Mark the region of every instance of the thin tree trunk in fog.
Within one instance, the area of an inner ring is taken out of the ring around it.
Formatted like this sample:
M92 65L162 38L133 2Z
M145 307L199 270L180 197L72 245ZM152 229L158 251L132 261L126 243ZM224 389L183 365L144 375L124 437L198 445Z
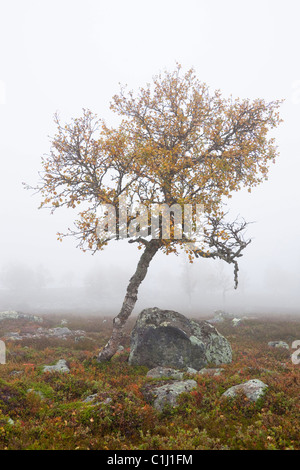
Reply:
M100 352L98 358L99 362L110 360L115 353L116 353L121 341L123 334L123 330L127 320L132 312L136 303L137 299L138 290L147 273L151 261L159 249L160 247L158 240L151 240L146 246L137 266L137 268L130 280L120 313L113 319L113 329L111 337L106 345Z

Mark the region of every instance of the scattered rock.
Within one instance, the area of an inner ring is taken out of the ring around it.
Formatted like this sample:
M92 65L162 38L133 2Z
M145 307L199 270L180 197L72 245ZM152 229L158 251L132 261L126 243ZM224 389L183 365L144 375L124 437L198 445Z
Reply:
M40 317L34 315L26 314L20 312L14 311L2 311L4 312L0 312L0 321L5 320L15 320L24 319L29 321L38 322L43 322L43 319Z
M286 342L282 341L270 341L272 342L268 342L268 346L271 347L282 348L289 349L289 345Z
M56 372L65 373L69 373L70 371L69 366L68 368L67 363L64 359L60 359L55 365L49 366L44 366L43 368L43 372L49 372L51 373Z
M180 379L180 381L183 377L184 373L174 369L161 367L157 367L152 369L148 371L147 376L147 377L154 378L159 378L166 377L176 379Z
M14 332L7 333L4 337L10 340L36 339L47 338L54 338L61 339L74 338L75 341L79 341L86 338L86 332L81 330L71 330L67 327L45 328L40 327L35 330L28 332Z
M120 345L117 350L117 352L121 352L124 351L124 346Z
M150 308L142 311L138 317L136 324L131 335L131 350L129 358L129 363L133 365L144 365L150 368L161 366L170 367L178 369L186 369L189 367L198 370L202 368L208 363L216 364L217 365L231 362L232 358L232 353L230 345L227 339L220 334L213 326L206 322L198 322L190 320L181 314L170 310L161 310L157 308Z
M234 386L230 388L224 393L223 393L222 397L229 398L235 398L239 393L246 395L248 399L255 402L264 395L268 387L265 383L258 379L252 379L244 383Z
M202 368L198 373L202 375L215 376L219 376L224 370L224 368Z
M9 340L15 341L22 340L22 338L18 332L9 332L4 335L4 339Z
M146 399L147 400L153 402L153 406L159 411L163 411L166 406L177 407L177 400L180 395L185 392L188 392L197 387L197 382L194 380L187 380L185 381L178 381L160 386L149 388L149 387L144 389L143 393Z

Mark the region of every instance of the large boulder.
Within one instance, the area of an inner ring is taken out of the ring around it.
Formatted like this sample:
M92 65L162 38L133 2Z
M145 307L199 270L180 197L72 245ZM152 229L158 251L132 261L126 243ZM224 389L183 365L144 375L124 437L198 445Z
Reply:
M129 363L133 365L142 365L152 368L159 366L181 369L193 368L199 370L209 363L212 363L217 365L232 362L232 351L228 340L219 333L214 326L206 322L197 322L189 319L179 313L169 310L161 310L157 308L150 308L142 311L138 317L136 324L131 335L131 349L129 359Z

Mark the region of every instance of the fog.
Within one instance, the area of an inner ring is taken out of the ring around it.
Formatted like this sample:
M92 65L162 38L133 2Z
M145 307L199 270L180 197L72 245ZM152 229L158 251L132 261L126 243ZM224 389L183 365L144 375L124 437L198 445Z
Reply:
M300 3L296 0L279 1L257 0L250 2L212 0L160 1L114 0L107 2L101 0L25 1L0 2L0 150L1 162L0 185L1 202L0 263L0 309L42 312L61 311L113 315L118 313L130 277L134 272L140 253L137 248L122 241L113 243L104 251L93 255L81 252L71 238L58 243L56 234L71 226L76 214L70 210L62 210L52 215L45 209L38 211L39 197L23 190L22 183L36 184L42 155L49 151L49 136L54 133L53 114L58 110L63 121L80 115L82 108L89 108L113 126L117 119L109 109L110 98L119 90L119 82L135 89L150 81L152 76L166 69L174 69L176 60L186 69L194 67L198 77L213 89L220 89L226 95L243 98L285 99L280 112L284 121L274 133L280 153L277 163L271 167L268 180L250 194L243 191L234 195L228 207L233 217L239 214L249 221L256 222L248 226L247 236L253 239L240 262L240 281L238 289L234 290L232 267L221 262L201 259L190 265L184 255L167 257L159 253L151 264L148 275L141 287L135 311L154 306L173 309L189 315L205 314L220 308L246 314L278 313L282 316L299 311L300 258L299 243L299 179L300 69L299 54L300 34L299 25Z

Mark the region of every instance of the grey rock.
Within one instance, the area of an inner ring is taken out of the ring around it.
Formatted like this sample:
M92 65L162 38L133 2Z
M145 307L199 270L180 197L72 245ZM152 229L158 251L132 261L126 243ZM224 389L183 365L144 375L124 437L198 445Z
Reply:
M228 340L219 333L214 326L206 322L198 322L189 319L179 313L168 310L161 310L157 308L150 308L142 311L138 317L136 324L131 335L131 349L129 359L129 363L133 365L144 365L150 368L160 366L186 370L188 367L199 370L209 363L217 365L232 362L232 351Z
M258 379L252 379L244 383L234 386L228 389L221 397L228 398L235 398L239 393L246 395L248 399L255 402L264 395L268 387L265 383Z
M69 373L70 371L70 370L67 365L66 361L64 359L60 359L55 365L49 366L44 366L43 368L43 372L47 372L54 373L52 372Z
M146 376L152 378L159 378L166 377L176 379L180 379L180 381L183 377L184 373L174 369L170 368L165 368L159 366L150 370L149 370Z
M153 405L158 411L162 411L166 406L177 407L177 400L180 395L185 392L188 392L197 387L197 382L194 380L187 380L185 381L178 381L153 388L149 393L149 389L147 393L147 398L154 399Z
M272 347L281 348L289 349L289 345L286 342L282 341L270 341L272 342L268 342L268 346Z
M187 368L186 372L189 374L193 375L198 374L199 371L198 371L195 369L188 367Z
M56 337L59 337L72 335L72 331L69 328L65 327L57 327L52 329L51 334L52 335Z

